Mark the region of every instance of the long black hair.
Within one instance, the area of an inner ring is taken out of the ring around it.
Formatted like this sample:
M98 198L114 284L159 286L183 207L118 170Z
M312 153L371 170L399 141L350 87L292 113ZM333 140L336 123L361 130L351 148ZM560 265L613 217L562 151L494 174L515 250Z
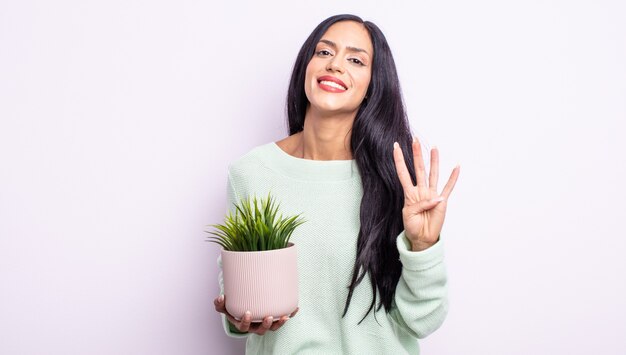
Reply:
M361 321L361 323L376 305L378 291L380 299L376 312L383 306L386 312L390 311L402 267L396 245L396 238L403 229L402 210L404 203L403 189L397 175L392 153L393 143L397 141L404 152L411 152L412 136L405 110L394 60L386 39L380 29L372 22L364 21L358 16L345 14L330 17L319 24L309 36L299 51L290 80L287 98L287 109L289 136L303 130L306 111L309 103L304 90L306 68L314 53L316 45L330 26L339 21L352 21L363 24L369 33L373 46L372 75L365 99L360 105L353 124L350 145L353 157L356 161L362 181L363 195L360 207L360 230L358 236L356 258L343 316L347 313L355 287L359 285L366 275L370 278L373 296L370 306ZM413 181L415 182L415 174L412 154L405 154L406 163Z

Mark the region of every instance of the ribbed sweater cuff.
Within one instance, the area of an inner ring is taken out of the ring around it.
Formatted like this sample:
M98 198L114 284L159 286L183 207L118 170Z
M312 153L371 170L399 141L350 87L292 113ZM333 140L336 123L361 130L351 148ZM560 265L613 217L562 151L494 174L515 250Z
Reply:
M441 239L429 248L422 251L411 251L411 244L405 235L404 229L397 237L397 246L400 256L400 260L404 268L409 270L418 271L426 270L435 266L443 261L444 254L443 251L443 245Z

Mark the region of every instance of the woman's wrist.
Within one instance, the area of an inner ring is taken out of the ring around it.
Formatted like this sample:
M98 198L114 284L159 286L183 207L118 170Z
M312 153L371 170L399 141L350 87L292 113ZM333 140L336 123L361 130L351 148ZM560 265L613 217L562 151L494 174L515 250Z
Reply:
M410 250L414 252L418 252L423 251L431 247L436 244L439 241L440 237L439 235L437 239L435 242L431 243L424 242L418 241L413 241L409 239L410 245L411 243L411 248Z

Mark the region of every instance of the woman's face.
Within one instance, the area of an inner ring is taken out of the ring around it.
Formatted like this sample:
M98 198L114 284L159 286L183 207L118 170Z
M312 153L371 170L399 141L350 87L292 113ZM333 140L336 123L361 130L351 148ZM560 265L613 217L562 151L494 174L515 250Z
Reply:
M371 40L368 32L362 24L352 21L341 21L332 25L321 38L316 47L315 52L307 66L305 78L305 92L312 108L325 115L330 114L337 114L356 113L367 92L371 77L371 68L374 54Z

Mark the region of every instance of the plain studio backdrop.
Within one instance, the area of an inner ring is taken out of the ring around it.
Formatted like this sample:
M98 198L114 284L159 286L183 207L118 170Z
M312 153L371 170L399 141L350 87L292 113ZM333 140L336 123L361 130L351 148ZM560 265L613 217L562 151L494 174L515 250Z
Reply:
M626 173L626 4L622 1L416 1L400 3L365 1L270 2L152 1L4 1L0 1L0 354L38 354L183 354L242 354L244 342L226 337L212 301L218 294L216 258L220 249L206 241L207 224L222 222L226 209L226 174L228 164L256 146L286 137L284 107L287 84L298 49L316 25L330 15L352 12L381 26L395 57L413 130L430 146L440 147L442 163L441 186L456 163L461 164L461 176L451 199L444 229L451 309L444 325L421 342L423 354L626 354L626 233L625 229Z

